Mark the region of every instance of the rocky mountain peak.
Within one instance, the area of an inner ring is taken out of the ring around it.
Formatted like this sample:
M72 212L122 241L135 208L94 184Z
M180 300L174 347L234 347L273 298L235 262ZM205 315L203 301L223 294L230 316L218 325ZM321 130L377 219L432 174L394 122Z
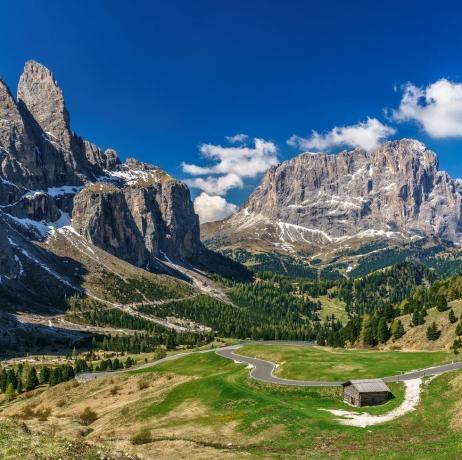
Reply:
M435 237L458 243L462 238L462 196L458 183L447 174L438 170L437 156L422 143L410 138L385 143L376 149L368 152L358 149L337 154L315 153L304 153L268 170L259 186L249 198L238 213L219 224L213 226L206 239L221 238L226 246L228 240L233 242L253 239L260 234L274 247L292 251L315 246L347 244L349 239L378 238L419 239L425 237Z
M27 61L19 81L17 97L19 103L33 118L38 124L46 135L50 137L52 142L56 142L63 147L69 149L71 145L70 117L65 105L63 94L52 74L45 66L34 61Z

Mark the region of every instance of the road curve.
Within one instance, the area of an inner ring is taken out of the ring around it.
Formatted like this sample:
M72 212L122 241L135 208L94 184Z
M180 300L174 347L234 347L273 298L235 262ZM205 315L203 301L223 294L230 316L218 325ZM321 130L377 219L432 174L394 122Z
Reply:
M235 351L248 343L244 342L239 344L227 346L217 349L214 348L205 350L184 352L168 356L162 359L144 364L135 368L122 369L117 371L93 372L80 373L76 376L76 380L80 383L84 383L99 378L120 373L124 373L155 366L164 362L173 361L189 355L214 352L220 356L232 360L237 363L247 364L251 368L250 373L250 377L258 381L272 384L298 386L303 387L336 387L341 386L343 381L301 380L295 380L278 377L273 374L278 365L273 362L251 357L240 355L235 353ZM447 372L462 369L462 361L408 372L403 374L385 377L383 379L386 383L396 382L437 375ZM249 343L269 345L278 345L282 344L287 345L311 346L315 343L307 342L273 341L262 341L260 342L249 342ZM345 381L349 378L346 374Z
M278 365L270 361L239 355L234 353L235 350L241 347L241 345L237 345L226 349L215 350L219 356L230 359L237 363L247 364L251 366L250 377L256 380L267 383L283 385L310 387L328 387L341 386L343 382L325 381L297 380L286 379L275 376L273 372L278 366Z
M210 349L204 350L185 352L179 353L165 357L156 361L146 363L140 366L130 368L126 368L114 371L85 372L77 374L75 378L80 383L84 383L95 379L117 374L130 372L146 368L149 368L165 362L173 361L189 355L195 354L199 354L212 352L217 349ZM223 349L227 349L229 347L223 347Z
M256 380L273 384L298 386L309 387L336 387L341 386L343 382L335 381L307 380L294 380L278 377L273 374L278 365L273 362L237 354L233 352L244 345L240 344L216 350L216 353L221 356L232 360L237 363L242 363L251 366L250 377ZM437 375L447 372L462 369L462 361L453 363L436 366L429 368L409 372L398 375L390 376L382 378L386 382L396 382ZM346 376L344 381L350 377Z

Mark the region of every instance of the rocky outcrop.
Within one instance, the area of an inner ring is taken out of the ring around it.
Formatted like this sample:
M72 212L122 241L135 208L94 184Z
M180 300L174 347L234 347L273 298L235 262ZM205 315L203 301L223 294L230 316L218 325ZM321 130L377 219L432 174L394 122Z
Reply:
M250 197L237 214L219 224L209 233L208 238L218 238L224 234L235 240L254 237L255 232L264 232L264 237L271 243L290 250L293 246L326 245L343 241L349 238L373 237L384 238L392 237L407 238L436 237L458 243L462 236L462 186L446 173L438 170L437 156L420 142L408 139L387 142L377 149L369 152L359 149L334 155L305 153L270 169L265 175L260 185Z
M201 249L199 221L192 204L188 187L185 184L178 181L171 180L161 183L160 192L156 194L156 200L159 204L159 208L165 224L165 233L161 245L165 253L172 254L176 257L185 258L192 258L198 255Z
M189 191L185 185L175 180L168 180L161 183L148 184L145 176L140 183L127 184L123 182L116 185L109 183L97 183L86 187L75 197L72 215L72 225L81 234L98 247L137 266L145 268L156 266L155 258L166 258L193 259L201 252L202 246L199 236L199 224L190 199Z
M128 208L123 191L110 184L95 184L85 188L75 197L72 216L73 227L89 241L109 253L140 267L146 267L149 263L149 255L145 247L143 239L136 225Z

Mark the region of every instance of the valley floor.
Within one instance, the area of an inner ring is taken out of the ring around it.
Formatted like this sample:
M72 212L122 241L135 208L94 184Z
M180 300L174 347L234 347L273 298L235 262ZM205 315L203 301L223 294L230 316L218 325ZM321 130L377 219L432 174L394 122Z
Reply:
M26 439L41 439L53 445L53 458L99 458L97 452L109 451L128 456L136 455L142 458L230 458L395 459L457 459L462 453L461 432L462 406L459 395L462 388L462 371L452 372L437 377L422 386L421 401L415 410L390 422L365 428L343 425L329 410L346 410L354 413L385 414L401 405L405 396L402 383L390 383L395 398L383 406L357 409L342 404L340 388L292 387L265 384L250 379L247 368L212 353L201 353L123 374L115 374L83 384L69 382L46 389L42 387L11 402L4 401L1 406L0 458L46 458L45 453ZM342 378L367 375L371 372L392 374L404 368L411 369L421 364L433 364L449 359L450 354L424 353L420 359L415 353L346 351L335 356L331 350L299 347L299 355L306 353L312 357L301 364L301 358L293 353L284 357L288 363L292 355L300 368L318 369L326 377L341 371L333 364L334 356L338 366L350 354L361 364L359 369L345 369ZM75 445L80 444L85 456L66 455L66 442L70 443L69 452L75 452ZM263 348L274 355L295 347L272 346ZM87 407L96 415L94 419L86 420L84 414ZM262 345L244 347L239 352L250 353Z

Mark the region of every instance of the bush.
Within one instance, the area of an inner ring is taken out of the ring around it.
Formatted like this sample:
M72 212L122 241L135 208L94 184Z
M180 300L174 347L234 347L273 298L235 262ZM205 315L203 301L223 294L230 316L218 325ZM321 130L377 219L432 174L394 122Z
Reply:
M149 388L150 384L149 381L144 378L139 380L138 381L138 389L141 390Z
M112 387L110 391L110 394L113 396L117 395L120 389L121 388L117 385L116 385Z
M33 405L29 404L24 407L22 411L21 417L25 419L31 419L35 414Z
M86 426L90 425L95 421L99 418L98 417L95 411L94 411L88 407L86 407L79 417L79 420L81 424Z
M49 407L45 407L41 409L37 409L35 413L36 418L40 421L47 421L51 413L51 408Z
M152 442L151 432L147 429L141 429L141 430L134 434L130 439L131 443L134 445L138 445L145 444L151 442Z

